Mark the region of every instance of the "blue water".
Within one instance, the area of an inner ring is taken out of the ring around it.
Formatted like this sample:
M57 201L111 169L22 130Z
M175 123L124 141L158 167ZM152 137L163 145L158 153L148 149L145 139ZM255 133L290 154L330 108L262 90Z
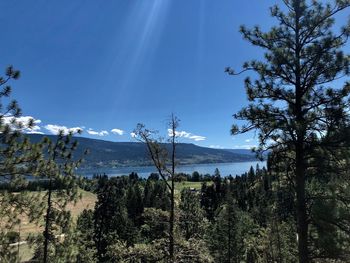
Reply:
M201 174L214 174L215 169L218 168L222 177L231 175L233 176L240 175L248 171L252 165L255 169L257 163L261 169L264 165L266 168L266 162L253 161L251 162L223 163L198 164L190 165L181 165L177 166L176 171L178 173L182 172L183 173L192 174L195 170ZM156 169L152 166L145 166L141 167L132 167L110 168L103 168L87 170L78 171L77 173L83 176L88 177L92 177L93 174L97 174L104 173L110 176L115 176L128 175L132 172L136 172L140 177L147 178L152 172L156 172Z

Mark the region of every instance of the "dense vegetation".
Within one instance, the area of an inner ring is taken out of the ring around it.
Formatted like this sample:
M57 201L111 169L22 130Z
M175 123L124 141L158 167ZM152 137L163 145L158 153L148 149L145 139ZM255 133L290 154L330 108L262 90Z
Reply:
M175 262L297 262L297 241L295 237L295 206L293 190L286 179L277 172L271 172L267 168L252 167L248 172L237 177L222 178L218 170L209 178L195 172L191 175L181 175L183 180L198 181L198 178L206 178L197 189L184 188L176 192L175 243ZM86 210L79 216L75 225L66 224L65 237L64 241L52 243L49 262L166 262L169 255L168 245L170 196L165 183L157 174L153 174L147 179L138 178L136 173L128 176L109 178L105 175L96 176L92 179L81 182L80 186L97 194L97 201L94 210ZM341 262L346 262L350 259L349 249L350 237L348 232L350 211L334 197L325 202L315 199L315 203L310 212L313 219L311 225L313 241L310 245L314 259L337 259ZM310 192L317 194L334 191L335 177L339 178L339 174L325 182L329 168L325 164L315 178ZM349 191L349 186L343 185L343 191ZM40 254L36 254L35 258L40 260ZM282 167L286 164L280 163Z

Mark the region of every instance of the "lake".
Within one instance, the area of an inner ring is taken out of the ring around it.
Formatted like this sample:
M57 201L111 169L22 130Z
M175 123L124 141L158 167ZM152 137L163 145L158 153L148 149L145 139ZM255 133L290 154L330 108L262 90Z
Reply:
M234 176L243 174L249 170L252 165L255 168L258 163L260 168L266 166L266 162L254 161L249 162L223 163L198 164L188 165L181 165L177 166L176 171L178 173L182 172L183 173L192 174L195 170L201 174L214 174L215 169L218 168L222 177L230 175ZM146 178L153 172L157 172L153 166L142 166L138 167L131 167L109 168L103 169L103 168L87 170L78 171L77 173L81 175L89 178L94 174L104 173L110 176L115 176L128 175L132 172L136 172L140 177Z

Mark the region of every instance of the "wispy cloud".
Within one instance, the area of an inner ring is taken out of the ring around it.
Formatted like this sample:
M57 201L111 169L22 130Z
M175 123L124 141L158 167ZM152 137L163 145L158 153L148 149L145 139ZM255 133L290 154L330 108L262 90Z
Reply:
M225 149L225 147L218 145L210 145L209 148L218 149Z
M20 131L21 129L24 133L31 134L42 134L44 133L40 131L41 129L42 128L38 125L41 123L41 120L33 118L32 116L22 116L18 117L4 116L2 120L3 120L3 123L8 125L13 129L19 129L21 126ZM31 128L27 126L31 123L33 123L32 124Z
M108 131L104 130L97 132L99 131L94 131L93 129L89 128L87 131L88 134L98 136L105 136L109 135Z
M187 138L197 141L203 141L207 138L203 136L194 135Z
M190 139L196 141L202 141L206 140L206 137L197 135L194 135L188 132L184 131L175 131L175 135L176 137L180 137ZM173 136L173 133L171 129L168 129L168 136Z
M115 128L111 130L112 133L118 135L123 135L124 133L124 131L120 129L116 128Z
M74 127L70 128L65 126L56 125L52 124L49 124L43 127L51 133L56 135L61 131L63 131L64 134L68 134L70 132L74 133L78 133L79 131L83 131L83 127Z
M132 138L136 138L136 133L132 132L131 131L130 135Z
M243 145L237 145L233 146L233 149L249 149L249 150L253 148L256 148L257 146L258 145L245 144Z

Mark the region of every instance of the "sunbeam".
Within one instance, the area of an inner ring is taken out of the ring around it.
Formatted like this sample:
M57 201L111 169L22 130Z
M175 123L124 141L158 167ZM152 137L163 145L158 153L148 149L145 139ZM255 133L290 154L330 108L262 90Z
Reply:
M126 23L121 31L126 33L122 43L118 44L118 50L115 55L114 61L111 70L116 70L121 67L123 67L123 75L116 80L115 88L117 91L116 96L124 94L126 90L130 88L131 84L137 73L140 70L145 66L145 62L152 58L152 54L157 48L165 23L168 11L170 7L170 1L166 0L156 0L152 1L144 1L140 3L135 3L132 10L129 15L128 22ZM118 104L118 99L116 99L114 103ZM133 49L129 49L131 45Z

